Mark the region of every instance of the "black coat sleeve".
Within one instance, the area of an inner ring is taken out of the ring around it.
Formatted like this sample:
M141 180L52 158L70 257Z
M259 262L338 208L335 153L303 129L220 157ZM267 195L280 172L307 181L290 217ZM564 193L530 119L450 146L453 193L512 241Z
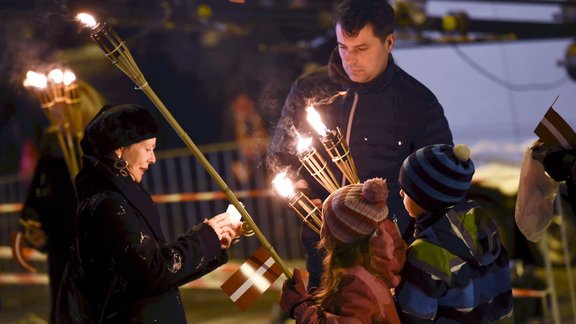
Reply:
M107 260L123 275L127 278L133 289L147 291L159 291L178 286L206 274L227 261L226 251L221 250L218 238L213 229L207 224L201 224L192 228L172 243L162 243L156 239L149 226L143 218L130 207L120 195L107 195L93 208L92 221L88 226L88 235L90 239L91 249L97 252L102 259L111 258Z

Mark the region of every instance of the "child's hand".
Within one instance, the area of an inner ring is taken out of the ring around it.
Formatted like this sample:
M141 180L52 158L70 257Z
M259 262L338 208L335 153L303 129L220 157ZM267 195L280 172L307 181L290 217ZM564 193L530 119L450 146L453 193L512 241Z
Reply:
M293 272L293 278L285 280L280 297L280 306L283 311L289 313L292 318L305 309L311 304L313 304L311 297L306 290L305 284L304 284L300 270L296 268Z

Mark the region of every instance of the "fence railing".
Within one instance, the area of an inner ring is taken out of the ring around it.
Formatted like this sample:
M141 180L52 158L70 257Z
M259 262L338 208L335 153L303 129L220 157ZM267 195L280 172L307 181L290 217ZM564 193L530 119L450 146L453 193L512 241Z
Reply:
M243 150L233 142L200 147L206 157L239 199L280 256L288 260L303 258L303 251L299 242L300 220L288 207L285 201L271 190L270 176L262 165L260 158L248 158L243 154ZM158 208L165 236L169 240L174 240L189 228L203 220L225 211L228 205L227 198L191 153L185 149L158 152L156 164L152 166L143 178L143 184L153 196ZM17 228L19 214L27 192L30 179L14 176L0 178L0 246L9 246L11 235ZM231 258L242 259L248 257L260 246L256 237L244 237L230 250Z

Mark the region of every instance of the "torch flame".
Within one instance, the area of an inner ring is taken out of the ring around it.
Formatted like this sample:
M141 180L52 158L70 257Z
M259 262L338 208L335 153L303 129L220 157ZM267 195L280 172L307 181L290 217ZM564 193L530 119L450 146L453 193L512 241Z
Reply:
M64 73L59 69L52 69L48 74L48 79L49 79L55 83L58 84L62 83L64 78Z
M319 135L324 136L327 134L327 127L322 123L321 118L319 114L312 106L308 106L306 109L307 113L307 120Z
M23 85L26 87L34 87L42 89L42 88L46 88L47 84L47 78L45 75L32 71L28 71L26 75L26 79L24 80Z
M310 147L312 143L312 138L308 137L303 137L298 134L299 135L297 135L299 139L297 145L297 149L299 153L302 153L307 151Z
M86 14L88 13L80 13L76 15L76 20L85 25L85 26L90 28L93 29L99 24L92 15Z
M286 176L286 171L285 171L278 174L277 175L272 182L272 184L274 188L281 196L286 197L290 197L294 195L295 193L292 181Z
M63 74L63 79L64 85L68 86L77 79L74 73L68 70L66 70Z

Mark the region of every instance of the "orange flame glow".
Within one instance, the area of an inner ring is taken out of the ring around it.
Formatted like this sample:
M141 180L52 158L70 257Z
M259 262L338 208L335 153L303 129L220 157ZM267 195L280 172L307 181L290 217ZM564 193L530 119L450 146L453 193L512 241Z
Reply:
M312 106L308 106L306 109L307 113L307 120L319 135L324 136L327 134L327 128L323 123L319 114Z
M97 26L99 25L99 24L92 15L85 13L80 13L76 15L75 19L85 26L90 28L93 29Z
M32 71L28 71L26 75L26 79L24 80L23 85L26 87L34 87L39 88L41 89L46 88L48 80L46 76L42 74Z
M274 188L281 196L289 198L295 194L294 187L292 182L286 175L286 171L285 171L276 175L276 176L272 182L272 184Z
M312 143L312 138L308 137L303 137L299 134L297 134L297 136L299 139L297 145L297 150L300 154L301 153L308 151Z
M77 79L74 73L68 70L65 70L63 74L63 79L64 85L68 86Z
M63 82L64 77L64 73L59 69L52 69L48 74L48 79L57 84L59 84Z

